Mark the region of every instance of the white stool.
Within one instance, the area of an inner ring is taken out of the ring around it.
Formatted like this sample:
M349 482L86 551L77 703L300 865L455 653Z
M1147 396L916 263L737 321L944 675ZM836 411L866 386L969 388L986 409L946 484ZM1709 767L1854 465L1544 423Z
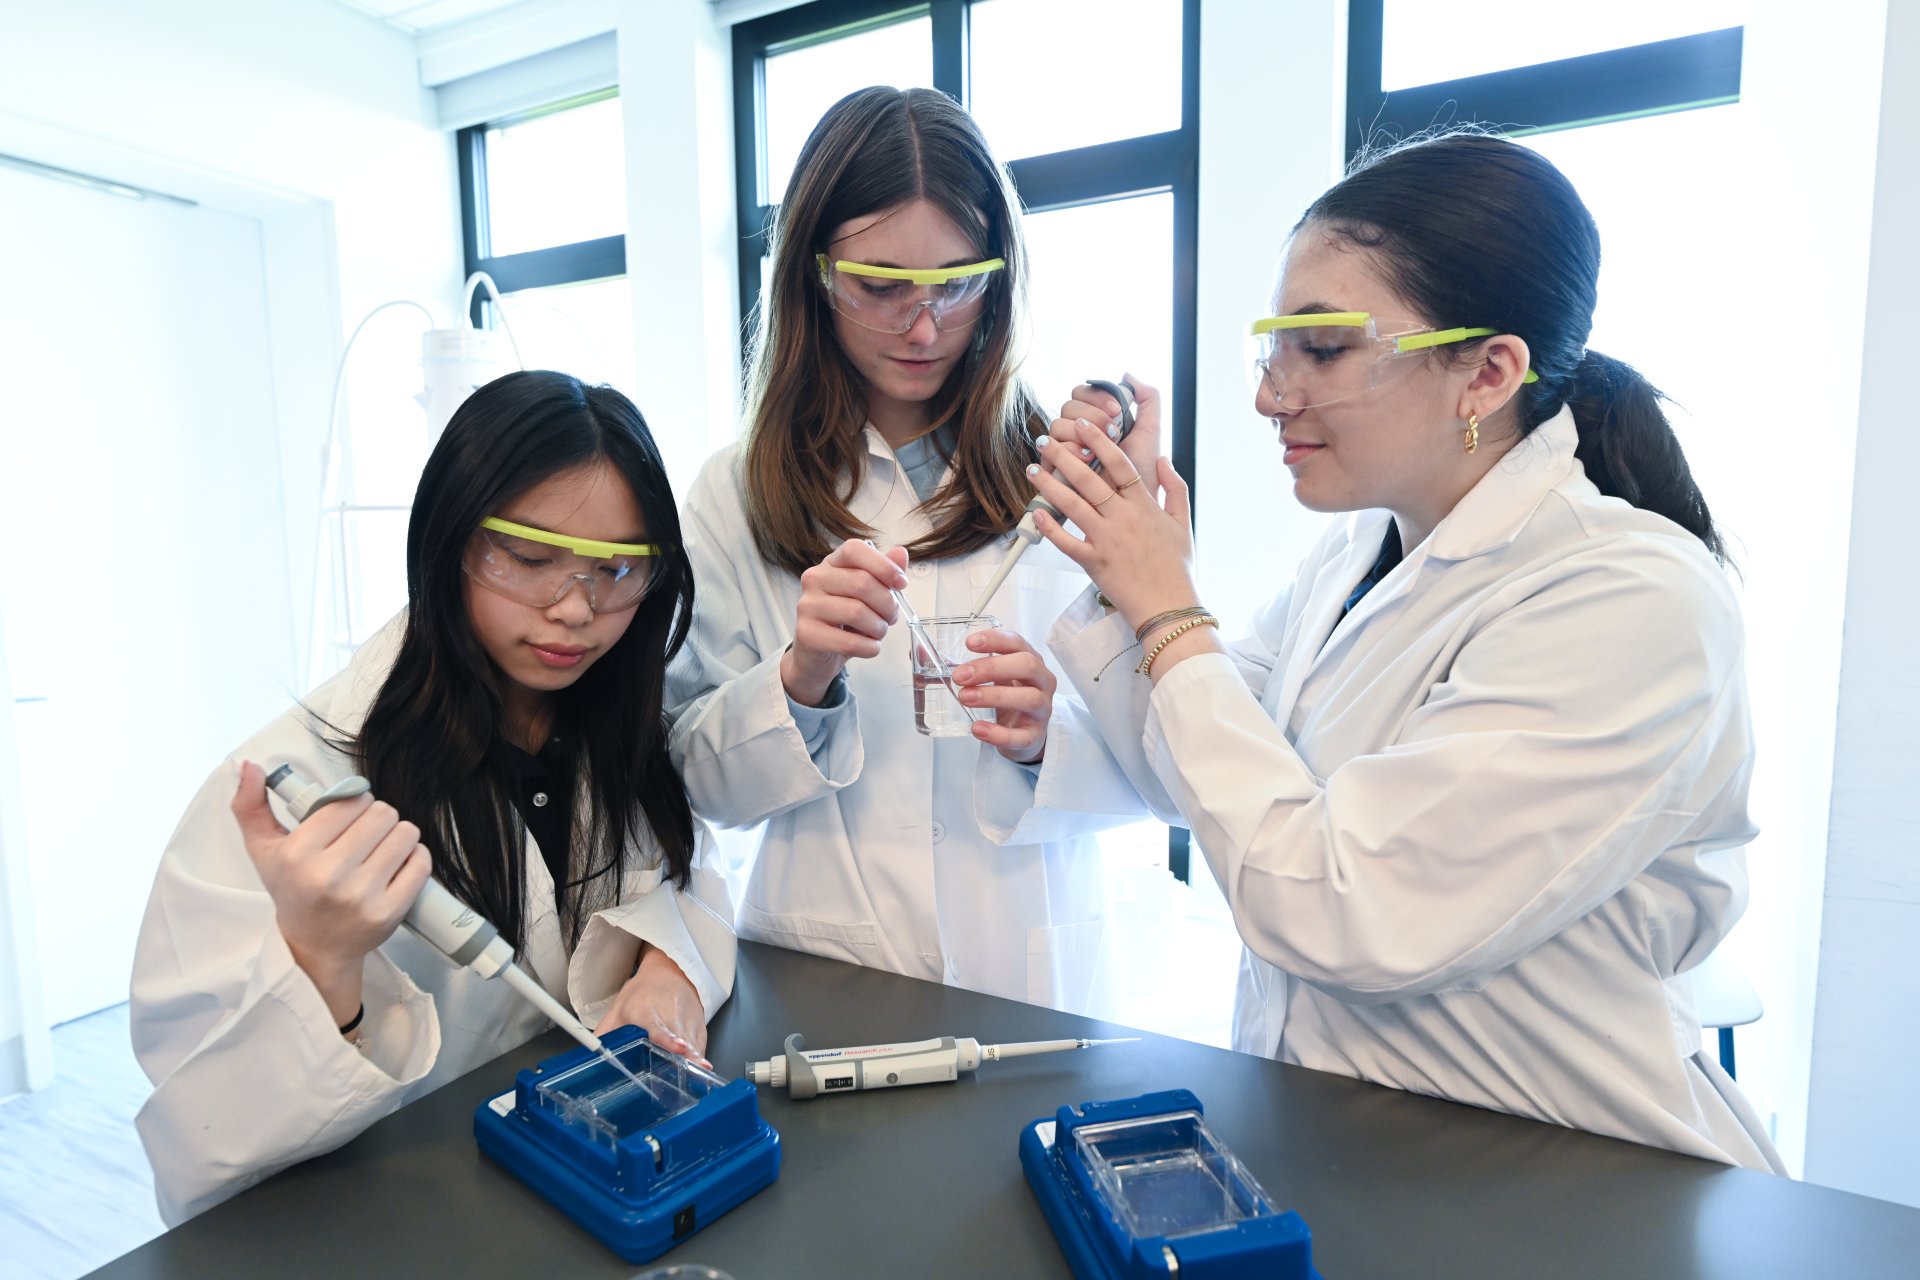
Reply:
M1759 996L1722 944L1715 949L1704 962L1688 972L1687 977L1691 979L1694 1009L1702 1028L1718 1028L1718 1046L1721 1065L1731 1078L1735 1076L1735 1056L1732 1027L1754 1022L1762 1016L1763 1006Z

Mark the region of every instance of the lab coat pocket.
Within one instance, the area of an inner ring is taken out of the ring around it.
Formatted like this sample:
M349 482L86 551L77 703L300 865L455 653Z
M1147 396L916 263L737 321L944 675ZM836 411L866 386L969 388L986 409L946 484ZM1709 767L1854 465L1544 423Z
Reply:
M1097 967L1104 923L1099 917L1077 923L1028 928L1026 999L1030 1002L1073 1012L1085 1012Z
M868 966L876 965L879 955L879 941L877 927L871 922L835 922L797 914L773 914L743 902L739 910L736 928L740 937Z

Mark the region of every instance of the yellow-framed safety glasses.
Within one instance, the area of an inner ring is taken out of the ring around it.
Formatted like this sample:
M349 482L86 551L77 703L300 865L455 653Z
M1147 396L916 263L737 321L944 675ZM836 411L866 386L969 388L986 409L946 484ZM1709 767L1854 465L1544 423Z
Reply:
M1370 391L1413 369L1420 356L1440 346L1499 334L1498 330L1481 327L1436 328L1415 322L1384 320L1364 311L1269 316L1252 322L1248 330L1251 382L1256 391L1263 381L1272 395L1288 410L1296 411L1337 402ZM1537 374L1529 369L1523 381L1537 382Z
M816 254L820 282L837 313L864 328L884 333L904 333L913 327L923 310L930 311L935 327L944 333L974 324L982 314L994 274L1005 267L1005 260L997 257L970 264L939 268L917 269L886 267L832 259L824 253Z
M597 614L617 612L637 605L653 581L652 558L662 554L658 544L616 543L561 534L490 516L476 529L463 556L463 569L479 584L508 599L542 609L559 601L577 583L583 585L590 608Z

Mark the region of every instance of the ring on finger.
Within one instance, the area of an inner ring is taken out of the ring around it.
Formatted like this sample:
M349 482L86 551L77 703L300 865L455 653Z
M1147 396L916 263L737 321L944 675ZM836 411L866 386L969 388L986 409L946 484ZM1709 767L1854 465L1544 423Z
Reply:
M1097 510L1106 503L1111 501L1118 496L1118 490L1110 490L1109 494L1104 498L1099 501L1090 504L1093 510Z
M1119 485L1114 487L1115 494L1123 492L1129 488L1142 482L1142 475L1136 474L1133 478Z

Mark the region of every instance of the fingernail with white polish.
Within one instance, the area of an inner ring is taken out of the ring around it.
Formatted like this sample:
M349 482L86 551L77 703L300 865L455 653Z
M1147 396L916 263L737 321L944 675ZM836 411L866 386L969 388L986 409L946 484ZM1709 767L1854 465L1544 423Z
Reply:
M1080 455L1083 459L1089 459L1093 457L1093 453L1091 449L1086 447L1081 447L1079 451Z
M1053 443L1050 437L1046 435L1042 435L1035 440L1036 447L1043 450L1050 446Z
M1119 424L1109 424L1107 431L1109 438L1117 442L1121 437L1121 428Z
M1026 474L1030 477L1036 476L1040 471L1041 467L1037 464L1029 464L1026 468Z

